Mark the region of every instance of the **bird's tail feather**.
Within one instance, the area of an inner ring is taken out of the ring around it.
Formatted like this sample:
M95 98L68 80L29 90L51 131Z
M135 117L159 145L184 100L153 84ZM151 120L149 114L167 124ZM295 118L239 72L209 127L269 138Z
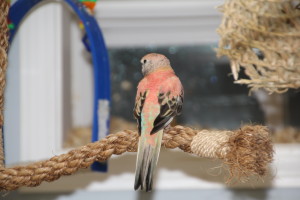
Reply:
M154 133L157 134L155 141L156 145L152 147L148 142L147 144L146 138L143 133L139 141L138 152L137 160L136 164L135 181L134 189L136 190L140 188L141 186L141 190L152 191L153 176L158 159L160 151L163 132L163 130L158 131L160 132Z

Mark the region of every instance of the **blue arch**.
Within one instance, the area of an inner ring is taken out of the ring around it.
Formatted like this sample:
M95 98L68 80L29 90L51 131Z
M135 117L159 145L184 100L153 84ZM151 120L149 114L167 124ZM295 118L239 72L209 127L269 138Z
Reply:
M78 16L83 23L88 41L88 49L92 55L94 78L94 99L93 120L92 137L92 141L99 141L99 129L100 131L99 116L101 109L98 113L99 107L99 102L104 100L110 104L110 76L109 59L108 54L104 40L99 26L94 17L87 13L83 5L77 0L64 0L73 10ZM19 0L11 6L9 13L9 19L14 25L14 29L10 29L10 37L9 42L11 43L19 26L20 23L26 14L36 5L46 0ZM104 163L94 163L91 168L98 171L106 171L108 166ZM109 130L109 120L107 120L106 125L106 130Z

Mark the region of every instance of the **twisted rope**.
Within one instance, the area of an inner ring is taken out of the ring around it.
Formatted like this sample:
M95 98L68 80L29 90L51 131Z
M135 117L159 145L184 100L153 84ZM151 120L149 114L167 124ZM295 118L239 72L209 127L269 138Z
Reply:
M269 163L272 162L273 156L273 148L269 136L269 132L267 128L263 126L245 126L240 129L235 131L220 131L218 130L214 131L202 130L194 137L191 143L191 151L201 157L214 158L218 158L223 160L224 164L228 166L230 175L228 179L228 182L236 177L241 180L247 180L250 176L254 175L264 176L268 170L267 168Z
M5 82L5 78L7 63L7 59L8 39L8 32L7 17L9 8L9 4L7 0L1 0L0 3L0 167L3 166L4 162L3 140L2 133L2 129L4 121L3 115L4 105L4 94Z
M108 136L100 141L86 145L59 156L55 156L48 160L27 165L28 166L20 166L9 168L0 168L0 191L7 191L14 190L22 186L37 186L44 181L50 182L55 180L64 175L70 175L82 168L86 168L96 161L104 161L110 158L112 154L120 155L126 152L137 152L138 134L134 131L126 130ZM244 172L245 170L249 173L238 173L237 176L265 175L267 170L267 166L272 160L273 151L271 142L267 134L259 132L262 130L267 130L263 126L249 126L256 131L250 134L245 130L250 127L246 126L232 133L230 137L221 137L225 140L219 140L220 144L219 147L210 148L210 152L207 152L208 148L203 149L209 157L220 158L226 162L230 169L234 166L233 170ZM218 132L216 135L214 131L206 132L212 135L209 140L203 140L203 134L198 130L187 127L180 126L176 126L167 130L164 134L162 146L173 149L177 147L186 152L193 154L193 149L198 149L194 153L205 156L197 146L204 143L208 146L221 135L225 133ZM243 149L249 147L245 143L250 139L245 135L249 135L254 139L249 140L256 141L260 144L248 143L253 147L245 154L252 158L250 163L252 167L250 171L247 169L249 162L245 166L238 164L244 159L236 155L242 155L234 151L243 152ZM259 142L256 138L263 138ZM236 132L240 136L236 137ZM253 148L257 150L252 152ZM233 172L232 176L236 176ZM258 159L260 163L257 164ZM234 147L232 151L232 146Z
M135 152L137 149L138 133L133 131L126 130L108 136L100 141L86 145L62 155L53 157L48 160L31 164L26 166L21 166L10 168L0 168L0 190L5 191L14 190L22 186L36 186L40 184L44 181L53 181L64 175L70 175L72 174L81 168L86 168L96 161L104 161L111 157L112 154L120 155L125 152ZM176 127L169 130L165 135L163 142L164 145L169 148L174 148L178 147L185 151L190 152L190 143L196 132L189 128Z

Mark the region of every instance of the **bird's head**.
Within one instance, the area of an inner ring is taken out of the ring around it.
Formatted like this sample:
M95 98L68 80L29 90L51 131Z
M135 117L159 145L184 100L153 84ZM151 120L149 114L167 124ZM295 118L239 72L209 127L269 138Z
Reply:
M161 54L153 53L152 53L145 55L141 60L142 68L142 72L144 76L145 76L161 68L171 68L169 59L165 56Z

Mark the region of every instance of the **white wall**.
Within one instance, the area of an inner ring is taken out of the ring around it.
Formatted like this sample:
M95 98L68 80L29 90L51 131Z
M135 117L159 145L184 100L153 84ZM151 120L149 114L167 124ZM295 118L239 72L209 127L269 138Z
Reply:
M20 126L20 76L19 43L19 37L17 34L14 41L10 47L8 61L9 62L6 75L7 77L6 81L5 98L4 121L4 132L5 156L5 160L6 164L16 163L20 161L20 133L21 135Z
M70 34L71 41L70 45L71 61L71 79L72 101L72 121L73 127L86 127L92 125L93 109L93 68L92 63L91 56L86 50L81 40L83 35L81 30L79 28L77 15L76 17L74 13L68 13L71 15Z
M7 116L5 123L5 142L7 159L6 160L8 165L17 161L21 162L44 159L52 156L56 149L61 148L63 127L62 120L62 45L62 5L58 3L49 3L39 7L26 17L19 29L16 43L12 47L10 54L11 65L9 62L7 77L8 85L6 90L5 117Z
M186 0L182 1L178 0L172 0L154 1L146 0L142 1L128 0L117 0L113 1L102 1L96 4L96 16L103 31L107 45L110 47L124 47L152 45L192 45L216 42L218 41L218 36L215 30L221 22L221 14L217 11L216 7L222 3L222 0Z

